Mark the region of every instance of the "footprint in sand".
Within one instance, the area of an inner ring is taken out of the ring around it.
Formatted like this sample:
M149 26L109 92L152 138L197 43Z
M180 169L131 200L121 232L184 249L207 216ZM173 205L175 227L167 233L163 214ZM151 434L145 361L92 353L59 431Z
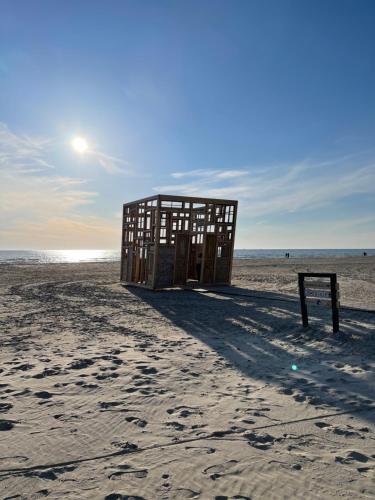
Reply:
M307 397L302 394L298 394L293 396L293 399L298 402L305 402Z
M95 378L98 380L103 380L117 378L120 376L116 373L108 373L110 374L105 374L97 375Z
M53 481L57 479L59 475L75 470L77 468L74 466L65 466L61 467L57 467L45 470L39 471L28 471L23 474L27 477L37 477L43 479L51 480Z
M136 387L130 387L124 390L126 391L123 392L129 393L133 393L138 391L139 389Z
M12 404L8 403L0 403L0 413L5 413L9 411L13 406Z
M15 367L14 366L14 370L19 371L19 370L23 371L27 371L35 367L34 366L34 365L28 363L24 363L24 364L19 365Z
M145 500L145 498L137 495L129 495L117 493L112 493L110 494L105 496L104 499L105 500Z
M356 436L362 438L360 439L365 439L365 437L355 430L350 426L349 427L348 425L349 429L344 429L340 427L333 426L327 423L323 422L317 422L313 425L322 429L332 432L337 435L343 435L341 436L351 437Z
M173 498L180 499L195 499L200 497L201 493L192 490L187 488L179 488L175 490L174 491L175 494Z
M92 383L86 383L82 385L83 388L90 389L95 389L99 387L98 384Z
M272 436L268 434L259 434L254 431L250 432L244 433L244 438L245 436L248 441L249 445L258 449L265 450L269 449L277 440L277 439Z
M197 450L198 453L202 453L202 449L203 450L208 454L212 454L216 452L216 449L211 447L203 446L186 446L185 449L188 450Z
M279 390L279 393L287 395L291 395L293 394L293 390L289 388L283 388Z
M124 404L121 402L117 402L113 401L115 402L100 402L98 403L101 409L102 408L104 410Z
M12 429L13 429L14 425L15 424L11 421L7 420L2 420L1 418L0 423L0 431L8 431Z
M180 431L184 430L186 427L186 426L178 422L172 421L174 422L166 422L165 425L169 427L173 427L175 430Z
M336 462L344 464L350 464L354 462L356 462L367 463L370 459L371 458L361 453L354 450L348 452L346 457L336 456L335 459Z
M41 399L49 399L53 396L50 392L46 391L39 391L34 393L35 396Z
M255 423L256 423L255 420L250 419L246 417L244 418L242 418L241 417L240 422L246 424L251 425Z
M62 372L60 368L61 367L54 367L52 368L46 368L40 373L33 375L32 378L39 379L41 379L49 376L53 376L60 375Z
M323 429L324 428L330 427L330 424L328 424L324 422L316 422L314 425L318 427Z
M355 431L351 430L343 429L339 427L333 427L332 430L333 433L337 435L342 435L347 437L351 437L355 436L365 439L363 435L362 437L361 434Z
M153 367L143 366L139 366L137 367L140 371L141 369L142 374L148 375L149 374L155 374L157 373L157 369Z
M251 497L239 495L231 496L231 497L220 495L218 495L214 497L214 500L251 500Z
M116 467L121 470L116 470L110 474L109 474L108 478L112 480L117 478L117 477L121 478L121 476L129 474L129 475L133 475L137 478L141 479L147 477L148 473L148 469L131 469L129 465L125 464L122 465L120 465Z
M147 426L148 422L144 420L137 417L131 416L129 416L124 419L128 422L131 422L137 425L137 426L142 428Z
M77 359L72 361L72 363L70 363L69 367L73 369L83 369L88 367L94 364L94 362L92 359L86 358L80 358L82 359Z
M208 467L201 472L204 474L209 474L210 479L214 481L228 474L232 474L230 469L237 464L238 464L238 460L229 460L229 461L222 463L214 465Z
M165 411L169 414L174 414L177 412L179 412L177 416L178 417L182 418L186 418L192 415L203 415L203 413L199 408L195 408L186 406L176 406L178 407L168 409Z

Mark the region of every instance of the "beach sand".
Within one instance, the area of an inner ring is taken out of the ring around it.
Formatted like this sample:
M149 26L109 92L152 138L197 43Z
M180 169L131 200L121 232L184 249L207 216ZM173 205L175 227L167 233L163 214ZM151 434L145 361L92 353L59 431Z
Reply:
M375 313L343 308L340 313L341 332L333 338L329 309L310 307L310 327L302 329L296 283L298 271L337 272L343 306L375 310L375 257L284 259L234 261L233 287L205 292L176 290L159 292L123 287L118 281L119 263L0 265L0 498L25 499L48 498L75 499L254 499L365 499L374 497L375 446L374 395Z

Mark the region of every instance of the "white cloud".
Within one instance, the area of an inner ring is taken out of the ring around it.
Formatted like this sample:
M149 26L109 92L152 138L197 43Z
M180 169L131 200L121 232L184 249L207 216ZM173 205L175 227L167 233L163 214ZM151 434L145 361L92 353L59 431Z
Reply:
M220 179L227 179L239 177L246 175L248 172L244 170L224 170L202 169L194 170L182 172L175 172L170 175L174 178L193 177L205 177L210 178L208 177L214 176Z
M86 154L95 159L104 169L107 173L112 174L129 174L132 172L124 167L128 163L123 160L106 154L95 150L89 150Z
M18 135L9 130L5 124L0 122L0 170L6 170L10 169L12 172L25 173L35 173L54 168L46 159L45 155L51 144L51 140L47 138L32 138L26 135Z
M48 155L56 145L56 141L50 138L40 137L33 137L23 134L16 134L10 130L5 123L0 122L0 170L11 168L13 172L16 171L21 174L24 173L36 173L43 172L48 169L55 169L55 166L48 161ZM96 162L109 174L131 173L126 161L103 152L96 149L90 149L84 154L87 160Z
M262 169L232 170L195 170L184 173L173 173L172 177L177 179L188 178L192 180L182 184L170 184L153 188L156 192L213 197L234 197L239 199L241 216L247 215L253 217L258 217L266 215L287 213L304 210L311 210L331 205L338 201L353 195L364 194L375 194L375 163L356 164L352 156L323 162L304 161L293 165L281 165Z

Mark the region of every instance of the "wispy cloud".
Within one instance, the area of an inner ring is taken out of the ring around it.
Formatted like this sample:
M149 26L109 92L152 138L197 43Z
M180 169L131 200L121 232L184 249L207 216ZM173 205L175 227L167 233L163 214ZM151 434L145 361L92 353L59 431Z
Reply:
M218 179L227 179L241 177L247 174L249 172L245 170L225 170L203 169L198 169L200 170L195 170L179 172L172 173L171 176L174 178L184 178L199 177L208 178L215 175Z
M128 174L132 173L128 166L127 162L118 158L109 155L95 150L89 150L86 154L95 159L104 169L107 173L112 174Z
M49 138L31 137L23 134L18 135L12 132L5 124L0 122L0 170L6 170L11 168L13 172L24 173L33 173L40 172L54 167L46 160L46 154L52 142Z
M0 220L3 224L10 225L17 219L21 219L25 221L46 219L52 215L65 214L71 213L76 209L84 205L93 203L94 199L97 195L95 192L82 189L85 181L58 176L35 176L3 175L0 173L1 184L0 191Z
M360 163L358 159L347 157L319 162L305 160L299 163L291 165L276 165L271 167L240 170L193 170L189 172L178 172L170 175L175 179L185 179L189 182L162 185L156 186L153 190L163 193L178 193L188 195L203 195L209 197L228 197L240 199L241 214L256 217L272 214L278 214L294 212L298 210L311 210L327 206L352 195L367 194L375 194L375 162Z
M22 174L28 173L33 174L45 171L47 169L54 169L55 167L48 159L49 155L57 147L58 143L55 139L43 137L34 137L24 134L17 134L11 131L5 123L0 122L0 170L10 168L15 172ZM128 174L132 173L128 164L125 160L115 157L97 149L98 148L91 148L85 154L86 161L91 161L98 164L109 174Z

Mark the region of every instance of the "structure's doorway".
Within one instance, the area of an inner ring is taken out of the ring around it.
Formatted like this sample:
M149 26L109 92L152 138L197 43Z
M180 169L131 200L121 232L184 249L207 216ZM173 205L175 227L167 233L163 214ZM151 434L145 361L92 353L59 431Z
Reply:
M133 281L133 257L134 251L132 247L131 246L128 250L127 267L126 280L130 282Z
M212 283L214 280L215 270L216 250L217 242L217 238L216 234L206 234L204 255L203 264L203 277L202 279L203 283Z
M188 267L188 279L192 285L201 281L202 273L203 249L203 245L201 244L193 243L195 236L190 238L189 264Z
M189 239L190 239L188 234L178 233L176 236L175 264L174 269L174 285L185 285L187 278L188 263L189 245Z

